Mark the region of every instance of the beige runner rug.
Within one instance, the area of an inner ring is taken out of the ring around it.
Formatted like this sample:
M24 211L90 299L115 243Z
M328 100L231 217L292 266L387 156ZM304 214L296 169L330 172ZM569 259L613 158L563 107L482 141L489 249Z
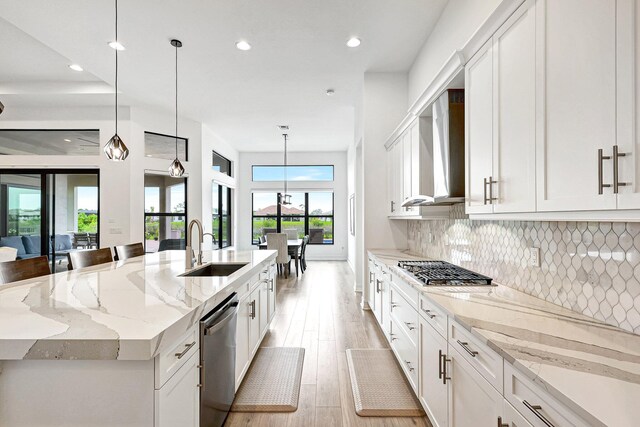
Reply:
M388 349L347 349L346 354L354 398L356 412L359 416L382 417L417 417L425 415L410 386L404 376L394 357L392 350Z
M297 410L298 404L305 349L301 348L277 347L265 347L259 349L237 393L231 409L232 412L292 412Z

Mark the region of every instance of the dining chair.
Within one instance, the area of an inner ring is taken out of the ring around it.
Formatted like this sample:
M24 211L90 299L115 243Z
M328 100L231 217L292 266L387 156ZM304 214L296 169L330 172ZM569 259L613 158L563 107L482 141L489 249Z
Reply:
M5 284L22 280L39 277L51 274L49 263L47 256L39 256L39 257L3 262L0 263L0 284Z
M71 270L112 262L114 262L110 248L104 248L100 249L70 252L67 254L68 258L68 269Z
M9 247L0 247L0 262L15 261L17 257L17 252L18 252L17 248Z
M286 229L282 231L287 235L287 239L290 240L294 240L298 239L298 233L297 229Z
M132 243L133 244L120 245L114 246L115 260L127 260L125 259L141 256L145 254L142 242Z
M285 278L287 278L290 270L291 257L288 252L287 238L286 234L282 233L271 233L266 235L267 239L267 250L277 250L278 254L277 253L276 263L278 267L278 271L285 274Z
M85 248L89 247L90 243L89 233L73 233L73 247L77 249L78 248Z
M306 248L309 241L309 235L305 235L301 246L300 255L300 262L302 273L306 272L307 267L306 260Z

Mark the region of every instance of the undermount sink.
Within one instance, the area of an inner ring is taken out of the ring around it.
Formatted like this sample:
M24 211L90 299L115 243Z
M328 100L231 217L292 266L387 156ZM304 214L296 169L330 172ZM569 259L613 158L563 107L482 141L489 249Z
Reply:
M187 272L180 275L182 277L211 277L228 276L240 269L249 263L240 263L238 264L207 264L203 266L199 266Z

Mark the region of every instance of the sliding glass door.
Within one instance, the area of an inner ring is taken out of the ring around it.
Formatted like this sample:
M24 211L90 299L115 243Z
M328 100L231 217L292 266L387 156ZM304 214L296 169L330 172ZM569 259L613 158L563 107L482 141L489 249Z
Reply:
M99 172L95 170L0 170L0 245L15 248L19 259L32 258L43 254L48 256L51 266L52 272L67 270L67 252L99 247Z

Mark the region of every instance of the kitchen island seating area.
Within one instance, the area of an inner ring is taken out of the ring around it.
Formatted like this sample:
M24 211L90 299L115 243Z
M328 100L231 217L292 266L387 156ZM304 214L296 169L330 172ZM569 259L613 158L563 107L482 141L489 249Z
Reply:
M51 274L48 259L46 256L40 256L38 257L4 262L0 262L0 285L2 285L18 281L28 279L44 276Z

